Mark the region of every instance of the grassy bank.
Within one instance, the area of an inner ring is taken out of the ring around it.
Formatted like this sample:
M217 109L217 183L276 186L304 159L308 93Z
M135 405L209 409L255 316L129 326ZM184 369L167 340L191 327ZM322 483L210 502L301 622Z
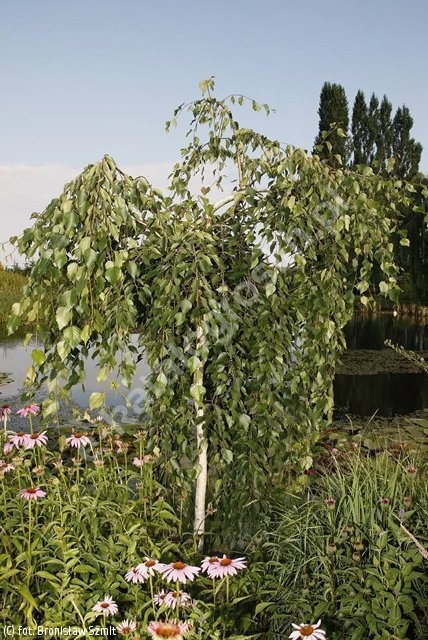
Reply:
M27 281L26 277L20 273L6 270L0 265L0 323L6 323L11 310L12 305L20 300L22 295L22 290Z

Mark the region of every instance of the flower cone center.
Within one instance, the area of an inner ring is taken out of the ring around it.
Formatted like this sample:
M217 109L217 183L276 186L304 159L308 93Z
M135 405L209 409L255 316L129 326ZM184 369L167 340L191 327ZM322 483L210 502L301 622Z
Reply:
M302 627L299 629L301 636L309 636L314 632L314 628L310 625L306 625Z
M149 568L155 565L156 563L156 561L152 559L148 560L144 563L145 566Z
M176 562L172 564L173 568L173 569L178 570L183 570L187 565L185 563L181 562Z
M36 494L37 490L36 488L28 488L27 491L27 493L32 494Z
M224 567L225 566L230 566L228 565L232 564L232 560L229 558L224 558L220 560L219 564Z
M172 638L177 636L180 635L180 631L178 627L177 626L172 624L165 623L157 629L156 632L157 635L163 638Z

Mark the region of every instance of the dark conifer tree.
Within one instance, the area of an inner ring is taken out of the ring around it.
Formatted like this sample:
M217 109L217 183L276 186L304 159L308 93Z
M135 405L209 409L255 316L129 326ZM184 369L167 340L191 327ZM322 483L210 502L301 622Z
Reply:
M367 164L372 165L376 158L378 135L379 113L379 101L376 95L373 93L370 99L367 121L367 146L365 152L367 159Z
M348 104L344 88L338 84L326 82L322 87L318 112L319 116L319 132L314 145L322 145L322 150L317 149L316 152L321 157L329 160L333 167L340 165L335 156L339 154L344 165L348 162L349 155L348 150L348 142L346 138L338 134L335 130L331 132L327 139L331 146L331 150L324 143L322 132L329 132L333 123L347 134L349 122Z
M393 135L391 113L392 115L392 105L384 94L378 113L378 127L376 143L376 154L375 158L378 165L378 169L381 173L385 173L387 168L387 164L392 155L392 147Z
M354 103L352 115L352 139L353 165L368 164L367 150L368 144L368 112L364 94L360 89L357 93Z
M422 146L411 137L410 132L413 125L413 120L407 107L404 104L403 107L398 108L393 120L392 127L392 154L395 160L394 173L397 177L410 180L417 175L422 151Z

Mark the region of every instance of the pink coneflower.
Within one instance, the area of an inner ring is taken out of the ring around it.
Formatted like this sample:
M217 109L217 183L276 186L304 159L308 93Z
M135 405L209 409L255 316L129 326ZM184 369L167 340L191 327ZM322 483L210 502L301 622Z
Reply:
M88 436L84 434L77 432L73 432L71 436L66 439L66 442L72 447L78 448L81 447L85 447L90 444L90 440Z
M162 606L164 603L165 599L169 592L166 592L163 588L160 592L153 597L153 603L158 606Z
M379 501L381 506L388 506L390 503L390 499L386 497L382 497Z
M109 596L105 596L103 601L99 601L92 607L92 611L101 613L105 616L113 615L118 612L118 607L114 600Z
M4 449L5 449L5 453L9 453L14 447L16 448L25 447L25 445L26 439L29 434L27 434L23 432L18 432L14 434L14 435L10 437L9 441L5 444ZM8 449L6 452L6 447L8 444Z
M185 606L190 606L192 601L191 596L187 593L183 591L172 591L167 593L164 599L164 603L171 608L175 609L179 607Z
M0 461L0 474L3 474L8 473L13 470L15 469L14 465L10 463L6 463L5 461L1 460Z
M321 619L315 624L299 624L301 625L292 624L292 626L295 630L288 636L292 640L300 640L302 637L306 640L325 640L325 631L319 628L321 623Z
M24 441L23 443L24 449L29 449L33 448L37 446L41 447L47 444L48 440L46 435L47 431L42 431L44 432L28 434L24 437Z
M220 559L216 556L208 557L208 556L202 561L201 565L203 573L204 572L208 572L213 566L218 564Z
M165 565L162 565L159 571L166 580L167 582L176 581L183 583L186 583L186 580L193 581L195 577L201 571L200 567L191 566L179 561Z
M404 506L409 507L412 505L412 498L409 496L404 496L403 498L403 502Z
M176 640L180 640L189 629L189 624L178 621L168 621L164 622L156 621L151 621L147 628L147 632L155 638L159 640L163 640L166 638Z
M145 581L147 576L143 575L138 569L137 567L131 567L125 575L125 579L126 581L131 582L135 584L137 583L141 583Z
M16 413L22 417L28 417L28 415L36 415L39 413L40 409L39 405L35 404L30 404L18 410Z
M118 624L116 628L120 636L121 635L130 635L136 630L137 626L136 622L132 621L125 620Z
M152 558L145 557L144 562L137 565L135 569L142 574L145 579L149 578L151 576L155 575L155 573L159 573L165 566L165 565L156 560Z
M143 458L134 457L132 464L138 468L141 468L145 463Z
M208 576L211 578L222 578L226 576L232 576L237 574L237 570L246 568L246 563L245 558L232 559L224 555L217 563L213 563L207 570Z
M19 491L18 496L24 499L29 500L35 500L40 498L44 498L46 496L46 492L42 490L39 488L34 487L30 487L30 488L23 489Z

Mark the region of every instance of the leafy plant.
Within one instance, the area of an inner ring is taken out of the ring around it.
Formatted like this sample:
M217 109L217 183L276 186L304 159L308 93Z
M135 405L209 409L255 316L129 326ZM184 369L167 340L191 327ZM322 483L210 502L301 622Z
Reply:
M426 596L427 578L425 569L426 557L421 551L427 543L426 530L422 522L426 520L428 488L426 472L415 467L412 461L403 457L396 459L387 453L367 458L358 448L349 450L347 455L334 454L334 468L321 477L313 476L306 495L289 495L285 506L277 511L273 530L265 532L265 551L270 559L267 569L267 592L269 596L259 607L260 612L268 613L271 621L269 637L286 631L292 621L308 616L321 617L329 639L358 640L369 637L378 640L394 638L422 638L426 623L427 600ZM419 539L408 538L409 528Z
M58 379L66 380L66 389L84 379L84 358L91 352L100 364L100 380L116 365L130 386L137 356L144 354L152 372L146 382L145 423L150 435L150 446L162 450L168 463L167 481L194 496L194 532L203 548L207 500L211 501L227 521L235 522L237 512L245 531L243 504L259 507L272 486L281 487L285 476L312 467L311 450L320 430L330 423L333 403L332 385L337 359L344 345L343 328L352 315L356 291L366 305L373 260L379 263L384 275L379 286L381 294L395 296L397 291L390 236L394 226L388 213L406 199L404 183L384 180L365 167L361 173L328 166L316 156L280 143L239 125L232 111L238 104L269 112L269 107L235 94L221 101L214 96L214 80L202 81L203 98L177 108L169 128L187 109L191 119L188 141L170 177L169 191L163 194L144 179L126 176L109 156L88 167L67 186L14 242L22 254L35 261L21 302L14 305L9 325L12 332L23 322L34 322L45 351L34 353L27 380L30 387L47 381L50 397L44 404L45 416L57 412ZM102 394L91 395L91 409L103 406ZM211 200L209 194L228 187L229 195ZM131 330L140 331L138 348L131 343ZM199 194L190 188L196 178L202 182Z
M103 630L115 637L119 615L136 623L139 630L145 631L150 620L181 619L188 622L198 638L236 638L251 629L256 596L254 580L239 575L247 562L224 555L209 558L208 567L217 569L216 576L197 576L196 583L183 581L179 571L184 567L195 574L201 573L201 568L190 566L201 559L187 530L189 522L157 479L161 457L143 453L147 435L139 431L132 437L119 438L108 425L97 420L78 431L67 428L33 431L16 433L6 431L10 409L2 406L1 417L5 427L0 439L5 455L0 464L1 497L0 502L1 527L0 532L0 622L9 628L25 625L34 633L43 627L50 636L55 628L72 628L73 636L89 638ZM32 405L20 411L29 418L38 413L38 405ZM167 567L175 568L177 579L167 582ZM257 566L248 570L251 576L257 576Z

